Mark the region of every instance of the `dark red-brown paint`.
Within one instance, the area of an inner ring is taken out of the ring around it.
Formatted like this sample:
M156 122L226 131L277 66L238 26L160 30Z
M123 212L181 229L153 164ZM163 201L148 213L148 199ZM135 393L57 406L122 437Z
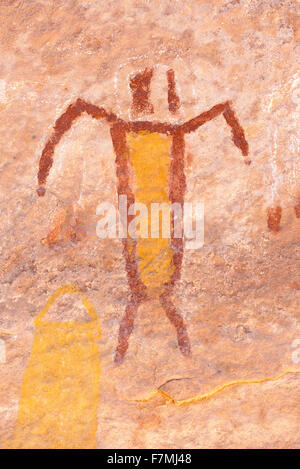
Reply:
M280 224L282 212L282 208L280 206L277 206L273 207L269 207L267 211L267 220L268 228L274 233L278 233L280 230Z
M130 86L132 93L132 111L134 116L137 116L139 114L152 113L154 112L153 107L149 100L150 94L150 85L153 74L153 69L146 68L145 70L136 74L130 78Z
M243 131L228 101L214 106L209 110L181 125L174 125L166 123L145 121L134 121L126 122L118 118L115 114L109 113L104 109L86 102L78 98L75 104L71 104L56 122L53 133L43 150L39 165L37 194L42 197L45 193L45 184L53 162L53 155L55 147L74 121L84 112L96 119L104 119L109 123L113 145L116 156L116 169L118 181L118 195L126 195L128 207L136 201L129 180L129 153L126 143L126 133L132 131L137 132L143 130L165 134L172 136L171 162L170 174L169 193L170 202L183 204L186 187L184 168L184 135L193 131L205 123L222 114L231 128L234 143L241 151L244 156L248 157L248 145ZM133 330L135 318L141 303L147 299L146 289L139 276L136 254L136 241L126 237L123 241L123 249L129 286L131 291L131 295L122 320L121 320L117 347L115 355L115 363L121 363L127 351L129 338ZM172 225L171 244L173 252L173 263L175 268L171 280L165 284L165 290L160 296L160 303L170 321L176 329L179 348L184 355L189 355L191 349L187 331L181 314L174 305L171 296L175 282L179 280L180 276L183 254L183 238L174 238L174 219ZM132 110L136 116L154 112L149 100L150 86L152 75L152 69L147 69L131 78L130 85L133 96ZM179 107L179 102L176 98L174 72L168 70L167 75L169 85L168 92L168 99L171 112L176 112ZM245 159L245 164L250 164L250 160ZM132 220L128 215L128 224Z
M275 234L279 232L281 228L280 225L282 214L282 209L280 205L278 205L274 207L268 207L267 210L267 223L269 230L273 232ZM300 218L300 197L299 195L296 199L295 205L294 206L294 210L296 218Z
M167 71L168 91L168 106L169 110L172 114L176 114L178 111L180 106L180 102L179 98L177 94L175 80L175 75L174 70L170 69Z
M296 218L300 218L300 195L298 195L294 208L295 212Z

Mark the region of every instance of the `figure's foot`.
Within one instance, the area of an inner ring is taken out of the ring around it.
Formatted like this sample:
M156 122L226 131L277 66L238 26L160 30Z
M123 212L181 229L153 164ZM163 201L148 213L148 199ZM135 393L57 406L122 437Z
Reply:
M36 191L39 197L43 197L45 194L46 190L44 186L39 186L41 187L38 187Z
M125 356L126 351L123 353L117 348L115 352L114 361L115 364L118 365L122 364L123 361Z
M190 356L191 354L191 348L189 339L187 331L185 327L184 328L184 329L177 330L177 335L178 345L181 352L184 356Z
M129 342L129 335L125 337L124 335L121 335L121 331L122 333L121 329L119 335L119 340L118 345L115 352L114 361L115 364L119 365L123 362L128 348Z

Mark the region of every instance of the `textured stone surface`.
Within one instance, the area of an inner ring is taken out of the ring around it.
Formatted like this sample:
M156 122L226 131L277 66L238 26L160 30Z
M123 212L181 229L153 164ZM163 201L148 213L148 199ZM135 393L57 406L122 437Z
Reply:
M16 424L22 382L31 352L34 335L34 320L52 293L64 284L75 284L93 304L101 320L102 335L98 345L102 371L99 392L97 443L99 448L162 448L241 447L294 448L300 446L299 374L282 372L300 370L296 339L300 339L299 314L299 247L300 219L295 217L299 203L299 88L299 4L293 0L201 1L83 1L59 0L55 1L1 1L0 62L0 119L1 153L0 168L1 254L0 338L7 354L0 364L0 437L2 444L12 436ZM247 137L251 166L245 165L240 152L232 143L230 130L221 115L186 137L185 168L187 182L186 201L205 203L205 243L199 251L185 250L181 275L173 294L176 306L183 312L192 347L191 358L180 355L174 330L158 302L150 301L140 306L125 361L117 367L113 360L120 322L130 295L120 240L99 240L96 234L96 207L102 200L117 204L117 183L114 152L107 124L93 120L85 114L76 121L57 146L45 196L40 198L36 195L38 162L55 121L67 107L79 97L110 110L126 121L130 118L129 74L154 66L150 97L155 111L148 119L181 123L223 101L230 100ZM53 320L87 318L79 300L69 293L57 301L47 314ZM165 73L168 68L174 68L182 108L178 117L170 116L167 105L167 85ZM273 232L267 227L267 209L281 205L282 213L279 232ZM228 382L242 381L204 400L192 400ZM272 377L275 381L244 383ZM186 399L192 399L183 405L175 405Z

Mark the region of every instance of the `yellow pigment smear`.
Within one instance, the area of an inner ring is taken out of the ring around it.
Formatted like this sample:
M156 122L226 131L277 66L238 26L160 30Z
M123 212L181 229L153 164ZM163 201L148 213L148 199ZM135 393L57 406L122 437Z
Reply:
M164 203L171 207L168 194L169 190L169 185L171 137L165 136L158 133L151 133L147 131L129 132L126 137L129 150L129 156L131 164L134 170L135 180L135 198L136 202L142 203L147 207L149 216L149 237L151 234L150 228L151 214L151 203ZM174 271L174 267L172 262L173 254L169 238L162 238L162 231L160 225L159 238L144 238L138 235L137 245L138 267L141 280L147 288L147 293L151 296L157 296L163 292L164 284L170 280Z
M232 381L221 385L206 393L202 394L183 400L177 400L164 391L158 390L154 391L148 396L144 398L140 399L130 400L133 402L146 402L150 400L156 396L162 396L169 402L173 404L178 407L184 405L198 402L206 400L216 395L226 389L235 386L246 384L257 384L274 381L277 381L289 374L293 374L300 373L300 370L294 369L287 369L279 375L275 377L271 377L263 378L248 380L242 380Z
M51 296L46 305L35 320L35 332L31 355L24 376L20 397L18 417L14 435L12 439L5 442L4 448L47 448L52 449L69 448L96 448L97 417L98 413L100 372L100 360L98 348L98 340L100 336L100 322L94 307L86 297L74 285L67 285L60 288ZM63 322L45 321L43 318L58 297L67 293L77 294L91 317L91 321L69 321Z

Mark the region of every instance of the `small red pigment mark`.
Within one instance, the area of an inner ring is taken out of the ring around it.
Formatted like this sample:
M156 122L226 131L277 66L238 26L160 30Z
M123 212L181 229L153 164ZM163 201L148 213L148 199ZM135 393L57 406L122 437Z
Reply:
M46 244L50 247L53 247L55 245L66 246L69 241L76 243L84 239L85 235L82 222L83 220L83 216L76 212L72 204L71 205L63 209L55 216L52 224L52 228L47 235L45 239L42 240L42 244Z
M299 196L297 201L294 207L296 218L300 218L300 196Z
M275 206L277 207L269 207L267 211L267 220L268 228L274 233L276 233L280 231L280 224L282 212L282 208L279 206Z

